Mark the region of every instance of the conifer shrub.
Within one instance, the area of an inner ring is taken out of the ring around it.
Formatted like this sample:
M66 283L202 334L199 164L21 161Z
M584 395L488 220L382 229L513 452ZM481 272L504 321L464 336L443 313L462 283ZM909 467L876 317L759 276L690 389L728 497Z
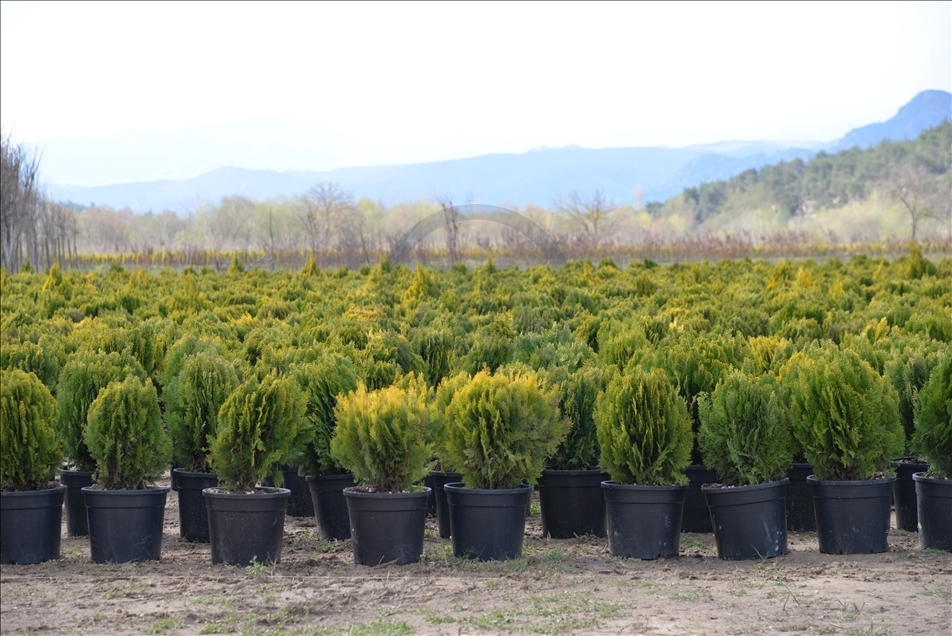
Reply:
M98 484L105 489L143 489L160 477L167 467L171 452L171 443L163 427L156 390L150 380L131 375L122 380L113 381L102 389L89 408L88 427L85 432L86 444L98 470Z
M598 440L601 451L601 464L616 482L624 484L653 485L671 485L686 482L684 470L690 462L693 439L691 420L686 404L664 372L656 368L649 371L636 365L626 373L615 377L598 397L594 414Z
M559 416L571 423L566 437L548 459L547 468L559 470L585 470L595 468L600 458L600 454L594 417L594 411L597 397L602 387L606 372L596 367L589 366L570 373L559 367L547 378L548 384L558 387L558 406Z
M558 417L558 395L555 389L543 389L539 377L533 372L512 374L500 369L495 375L483 370L456 388L445 411L445 439L442 454L444 462L449 469L462 473L464 483L471 488L515 489L524 479L534 484L545 467L546 460L555 450L568 431L568 422Z
M258 483L270 476L278 487L283 483L283 474L278 465L292 460L296 449L300 446L300 438L307 435L309 427L305 418L305 401L295 381L272 372L260 379L253 377L237 387L223 404L219 412L219 430L211 445L210 461L212 469L218 474L221 487L233 492L251 492Z
M239 377L234 365L214 351L201 351L187 359L180 373L165 390L166 416L173 444L173 457L178 467L188 472L207 473L211 471L208 456L211 441L217 433L219 408L239 384Z
M915 423L915 431L911 444L913 451L928 462L930 468L929 475L938 478L952 479L952 355L946 353L943 360L933 369L929 381L919 392Z
M356 391L340 397L335 408L337 424L330 446L332 455L340 465L351 472L359 484L379 492L407 492L428 473L432 449L425 438L434 413L427 403L427 386L421 374L407 375L401 386L393 386L370 392L361 383Z
M343 356L335 354L326 354L315 361L293 366L291 376L301 388L306 404L304 415L309 427L313 430L313 437L310 443L304 446L302 462L307 474L314 476L340 474L346 471L331 454L330 445L337 423L335 410L339 397L356 390L358 383L357 375L350 360Z
M792 430L803 451L806 460L813 465L814 472L819 479L834 480L865 480L890 471L889 460L901 455L905 446L905 436L899 420L898 396L894 388L854 351L840 349L834 345L814 346L794 355L781 371L783 399L792 422Z
M473 375L485 369L492 373L501 367L511 362L514 354L513 332L509 324L501 319L497 319L488 325L477 330L474 336L471 348L462 363L462 369Z
M57 411L56 403L48 388L33 374L16 369L0 370L0 489L7 491L36 490L46 488L53 470L62 464L63 449L55 428Z
M699 413L701 421L698 443L707 464L714 467L726 485L751 485L777 481L785 477L794 455L794 446L789 427L781 414L775 379L768 375L753 377L741 371L733 371L722 380L711 395L703 394L699 399Z
M0 350L0 369L18 369L28 373L32 373L52 391L55 390L60 369L65 360L65 354L61 344L56 343L52 337L44 336L36 343L28 340L20 343L5 343Z
M107 353L80 351L70 356L61 370L57 387L58 421L58 430L64 442L68 464L77 471L95 471L96 463L88 448L85 433L87 427L89 408L102 389L115 380L123 380L132 375L144 381L147 377L139 362L128 353Z
M430 387L437 387L444 378L450 375L455 357L452 333L444 329L434 328L428 328L421 331L414 340L415 351L420 355L424 365L426 379Z

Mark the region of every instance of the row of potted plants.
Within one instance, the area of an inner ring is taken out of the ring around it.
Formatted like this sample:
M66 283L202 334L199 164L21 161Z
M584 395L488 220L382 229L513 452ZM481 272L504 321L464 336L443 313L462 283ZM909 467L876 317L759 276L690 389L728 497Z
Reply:
M605 497L581 496L592 511L582 532L602 533L600 505L604 501L610 551L613 555L652 558L676 555L694 436L689 406L663 369L649 366L585 367L574 373L555 371L548 376L514 365L446 378L434 392L420 374L407 373L390 386L372 391L358 382L346 358L329 356L296 367L292 375L258 372L245 379L213 346L194 341L178 367L169 363L163 398L174 445L164 431L156 387L116 354L100 354L66 364L60 380L92 397L88 403L70 401L73 419L56 434L57 406L48 389L30 373L3 371L3 561L28 562L56 557L62 488L43 489L62 459L63 440L70 459L86 457L97 472L96 485L81 488L94 562L159 558L166 489L152 486L173 453L182 466L173 472L181 503L194 495L189 479L199 479L206 514L182 512L182 537L202 541L200 520L206 518L213 562L278 561L289 490L260 485L269 477L280 487L283 465L305 465L312 475L350 471L359 485L329 489L346 497L357 563L410 562L420 559L427 492L414 486L428 472L434 455L461 480L442 485L455 554L471 558L502 559L519 556L531 483L539 481L545 531L555 537L571 531L550 515L555 473L545 466L595 473ZM786 552L785 476L798 446L813 467L812 490L822 553L885 552L891 488L889 459L904 451L904 436L892 387L853 351L819 345L792 356L776 377L733 371L709 394L698 395L698 448L724 481L704 489L720 556L735 559L775 556ZM930 475L916 474L924 547L951 549L945 517L950 503L952 362L946 355L920 394L913 448L930 463ZM9 502L27 500L8 491L41 491L49 501L30 515L48 520L48 529L25 531L24 536L50 537L52 545L22 554L10 528L27 524L7 522ZM384 519L383 532L365 529ZM602 481L597 460L612 479ZM400 527L407 535L394 543Z

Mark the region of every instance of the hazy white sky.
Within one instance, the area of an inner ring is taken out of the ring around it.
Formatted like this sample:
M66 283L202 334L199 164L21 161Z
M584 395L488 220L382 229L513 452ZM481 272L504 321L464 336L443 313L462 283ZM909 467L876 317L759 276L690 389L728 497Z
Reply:
M264 117L295 121L324 136L337 150L332 161L340 165L402 163L574 144L590 147L661 145L675 146L732 139L833 140L855 126L887 119L922 89L952 89L952 3L678 4L433 4L25 3L3 2L0 20L0 120L22 140L104 136L126 131L167 130L223 124Z

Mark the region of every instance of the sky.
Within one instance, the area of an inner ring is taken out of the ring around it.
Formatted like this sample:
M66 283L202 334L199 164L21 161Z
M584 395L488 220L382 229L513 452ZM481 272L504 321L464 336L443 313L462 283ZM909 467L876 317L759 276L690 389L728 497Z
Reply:
M0 123L20 141L39 144L49 166L81 162L80 141L101 140L102 165L86 160L82 180L88 183L134 178L139 159L141 178L155 178L156 164L173 165L175 153L205 158L180 164L179 172L202 170L216 161L214 149L244 157L244 167L285 170L412 163L549 147L681 146L730 140L830 141L859 126L887 119L922 89L952 90L952 3L900 3L496 4L158 3L0 3ZM133 172L120 178L108 168L110 151L122 143L155 160L126 156ZM262 152L239 153L243 139Z

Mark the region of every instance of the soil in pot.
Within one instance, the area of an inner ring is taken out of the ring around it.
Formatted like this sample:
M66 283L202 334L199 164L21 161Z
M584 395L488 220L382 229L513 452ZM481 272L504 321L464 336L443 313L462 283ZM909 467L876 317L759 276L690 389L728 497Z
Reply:
M165 509L169 487L157 487L140 490L102 490L95 487L82 488L85 497L89 526L89 536L92 561L96 563L120 563L161 559L162 533Z
M689 486L685 499L681 527L681 532L712 533L711 519L706 499L702 490L703 485L711 483L719 483L720 481L715 470L702 465L692 465L684 469L689 481Z
M60 483L66 487L64 499L64 504L67 532L68 536L88 536L88 525L85 498L82 489L93 485L94 471L73 471L62 469L58 471Z
M710 510L717 549L719 558L727 560L746 560L770 558L786 554L788 550L787 538L786 497L788 478L779 481L753 485L729 487L709 486L703 488Z
M170 472L174 478L175 488L178 493L178 502L181 538L186 541L208 543L210 540L209 536L208 517L205 498L202 491L206 488L218 487L218 476L214 473L203 473L187 472L177 468Z
M401 565L418 562L423 552L423 542L430 488L416 492L403 492L397 493L375 492L359 487L351 487L343 490L348 508L355 564L373 566L391 562Z
M607 529L610 555L618 557L650 560L676 557L679 553L682 516L688 485L661 486L646 486L619 484L612 481L603 481L601 485L606 507Z
M280 561L285 517L288 503L291 493L289 489L261 487L250 493L233 493L214 488L208 488L203 491L208 512L212 562L244 566L254 563L276 563Z
M787 487L786 504L787 527L789 531L804 532L811 532L816 530L816 524L812 491L806 480L809 475L813 474L812 464L806 463L792 463L787 475L789 482Z
M890 525L890 506L894 477L866 480L846 481L820 480L811 475L808 480L813 493L820 553L830 554L857 554L886 552L888 548L887 538Z
M587 535L602 537L607 536L606 525L605 500L602 494L602 482L611 479L607 473L597 470L544 470L538 482L543 536L549 536L556 539L564 539Z
M892 464L896 467L896 480L893 486L893 499L895 507L896 521L897 528L914 533L919 530L916 487L913 477L913 473L925 473L928 469L928 465L913 457L904 457L893 460Z
M61 527L65 487L58 485L55 487L42 490L0 493L0 562L5 563L34 564L46 561L60 559Z
M466 488L462 482L445 484L450 514L452 543L455 556L485 561L517 559L521 556L524 537L526 513L532 492L531 486L509 489L482 489Z
M919 544L922 549L934 549L952 552L952 479L927 478L924 473L915 473L913 479L917 493L918 502Z
M449 507L444 486L448 483L460 482L462 478L462 473L451 472L431 471L429 477L431 481L432 485L433 498L435 503L439 534L440 538L445 539L450 538L451 534L451 528Z
M346 499L343 493L344 489L355 486L352 473L334 475L328 475L316 477L308 476L306 480L310 493L315 514L316 523L322 540L345 540L351 538L349 516Z

